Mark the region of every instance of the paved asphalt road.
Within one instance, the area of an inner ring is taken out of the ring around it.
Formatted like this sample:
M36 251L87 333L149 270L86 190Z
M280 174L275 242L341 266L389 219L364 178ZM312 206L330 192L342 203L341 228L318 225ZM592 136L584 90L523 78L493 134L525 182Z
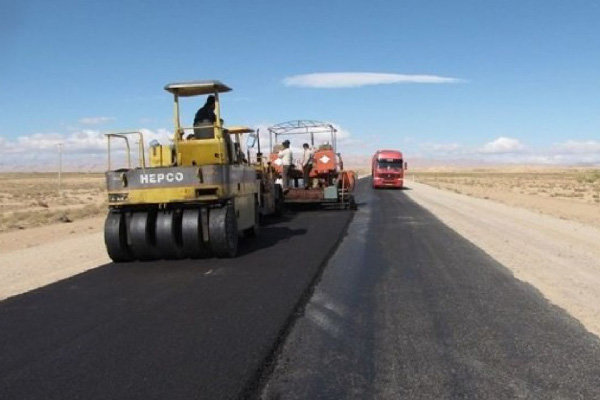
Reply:
M409 199L403 191L372 191L363 181L358 194L360 205L344 240L330 261L302 317L297 319L279 353L278 362L262 393L262 398L303 399L367 399L600 399L600 341L561 309L550 304L531 286L515 279L510 272Z
M403 191L371 191L363 180L357 192L360 207L348 229L348 234L332 257L303 314L290 325L299 304L311 293L311 284L349 223L351 212L317 211L289 214L287 220L265 226L260 239L243 244L241 257L234 260L209 260L108 265L28 293L0 302L0 399L148 399L233 398L249 395L270 398L414 398L419 399L468 398L488 399L519 398L600 399L600 342L563 311L547 303L534 288L515 279L507 270L406 197Z
M297 214L288 212L286 219L262 228L260 237L242 244L240 257L232 260L208 260L119 264L109 264L37 290L0 302L0 399L200 399L235 398L257 389L253 386L300 301L343 235L352 215L349 211L311 211Z

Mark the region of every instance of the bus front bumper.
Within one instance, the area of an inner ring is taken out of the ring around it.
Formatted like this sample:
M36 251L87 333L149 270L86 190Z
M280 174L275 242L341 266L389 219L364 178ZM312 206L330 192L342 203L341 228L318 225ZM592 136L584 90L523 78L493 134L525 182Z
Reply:
M402 188L403 186L403 178L388 179L386 178L377 177L373 177L373 187L381 187Z

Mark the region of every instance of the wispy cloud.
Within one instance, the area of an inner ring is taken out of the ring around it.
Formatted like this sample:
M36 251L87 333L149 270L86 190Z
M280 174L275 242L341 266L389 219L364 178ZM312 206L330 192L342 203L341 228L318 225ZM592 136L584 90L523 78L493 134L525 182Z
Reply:
M114 121L116 119L113 117L97 116L95 117L86 117L79 119L79 123L86 125L98 125Z
M558 143L554 145L553 149L555 153L564 154L595 154L600 156L600 141L593 140L581 141L571 140L562 143Z
M522 152L526 147L517 139L506 137L500 137L485 144L481 149L481 153L496 154L502 154Z
M438 153L456 153L460 151L465 147L460 144L456 143L426 143L421 147L425 150Z
M600 141L592 140L569 140L544 147L538 147L528 146L519 139L506 137L499 137L480 146L451 143L426 143L414 146L407 154L413 153L425 158L439 160L468 160L486 163L509 163L563 165L595 165L600 163Z
M380 73L366 72L333 72L331 73L314 73L291 76L284 78L283 82L285 86L305 87L314 88L348 88L372 85L397 84L417 83L428 84L443 84L464 82L456 78L433 75L411 74Z

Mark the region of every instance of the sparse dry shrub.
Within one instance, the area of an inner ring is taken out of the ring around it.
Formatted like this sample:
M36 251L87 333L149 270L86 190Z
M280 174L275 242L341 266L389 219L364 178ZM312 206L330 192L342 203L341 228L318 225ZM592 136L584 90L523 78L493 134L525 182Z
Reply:
M600 170L596 170L588 172L579 174L577 177L577 181L580 183L591 183L600 182Z
M0 195L0 231L19 229L70 220L74 220L102 214L106 209L106 203L104 187L104 177L100 174L64 174L61 194L57 190L56 174L23 173L16 174L0 174L0 186L2 191Z

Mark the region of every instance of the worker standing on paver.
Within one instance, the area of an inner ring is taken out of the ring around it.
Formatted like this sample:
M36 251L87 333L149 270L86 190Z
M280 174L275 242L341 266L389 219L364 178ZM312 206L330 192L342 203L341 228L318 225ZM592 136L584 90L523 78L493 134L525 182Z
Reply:
M315 152L314 148L311 148L308 143L303 143L303 157L302 161L303 177L304 188L307 189L311 186L309 184L310 176L310 172L313 166L314 152Z
M278 153L278 157L282 162L282 187L285 194L289 189L289 181L291 170L293 163L293 157L292 152L290 148L290 140L286 140L282 142L284 148Z

